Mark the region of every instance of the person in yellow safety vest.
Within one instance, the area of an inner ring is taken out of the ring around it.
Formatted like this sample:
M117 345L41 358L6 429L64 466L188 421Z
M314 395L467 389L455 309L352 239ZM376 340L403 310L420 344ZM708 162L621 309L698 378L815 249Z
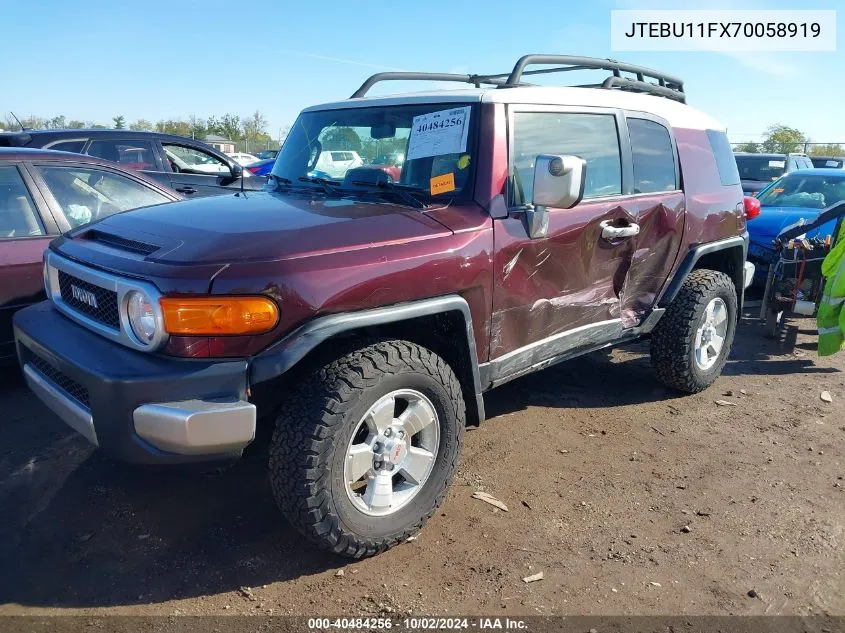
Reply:
M845 312L842 308L845 301L845 239L836 239L834 247L825 258L822 264L822 273L826 279L823 296L820 303L817 315L818 335L818 355L823 356L835 354L841 349L845 340Z

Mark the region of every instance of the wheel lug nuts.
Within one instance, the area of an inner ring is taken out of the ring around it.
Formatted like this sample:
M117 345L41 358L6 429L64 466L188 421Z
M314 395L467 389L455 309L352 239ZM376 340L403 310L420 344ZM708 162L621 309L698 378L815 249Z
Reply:
M381 443L377 442L375 444L374 442L372 449L374 453L378 453L382 451L382 447Z
M387 428L384 432L385 437L390 437L392 433L392 429L391 428Z
M379 461L374 463L374 468L375 470L379 470L382 468L383 464L383 462Z
M406 433L402 430L400 430L399 429L398 434L400 438L404 438L405 434Z

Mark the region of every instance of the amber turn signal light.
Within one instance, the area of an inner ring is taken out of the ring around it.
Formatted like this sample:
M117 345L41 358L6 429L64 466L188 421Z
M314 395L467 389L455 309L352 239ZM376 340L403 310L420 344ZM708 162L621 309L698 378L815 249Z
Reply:
M274 302L264 297L209 297L164 297L159 300L163 312L165 329L169 334L186 335L234 335L257 334L269 331L277 324L279 316L278 308Z

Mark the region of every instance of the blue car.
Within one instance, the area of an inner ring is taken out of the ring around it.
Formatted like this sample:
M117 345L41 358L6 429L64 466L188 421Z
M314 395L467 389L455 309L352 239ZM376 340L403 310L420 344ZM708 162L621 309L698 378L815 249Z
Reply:
M773 241L785 228L802 221L808 223L816 219L821 210L845 199L845 169L800 169L787 174L771 183L757 194L761 207L760 215L748 223L750 242L748 258L756 267L755 281L765 281L766 271L775 254ZM805 237L823 239L834 232L836 222L830 221L810 231Z
M267 176L271 171L275 162L275 158L269 158L255 162L247 166L246 169L255 176Z

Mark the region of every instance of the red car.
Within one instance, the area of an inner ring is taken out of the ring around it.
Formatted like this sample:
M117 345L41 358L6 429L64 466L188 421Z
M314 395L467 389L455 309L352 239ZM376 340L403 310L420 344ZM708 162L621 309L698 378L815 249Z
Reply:
M402 167L404 163L405 157L402 153L395 152L378 156L371 164L377 167L389 175L394 182L400 181Z
M12 316L18 309L45 299L42 269L42 255L50 240L61 233L117 212L182 199L179 194L138 173L125 170L105 160L59 151L12 148L0 148L0 281L0 362L13 359L14 355Z

